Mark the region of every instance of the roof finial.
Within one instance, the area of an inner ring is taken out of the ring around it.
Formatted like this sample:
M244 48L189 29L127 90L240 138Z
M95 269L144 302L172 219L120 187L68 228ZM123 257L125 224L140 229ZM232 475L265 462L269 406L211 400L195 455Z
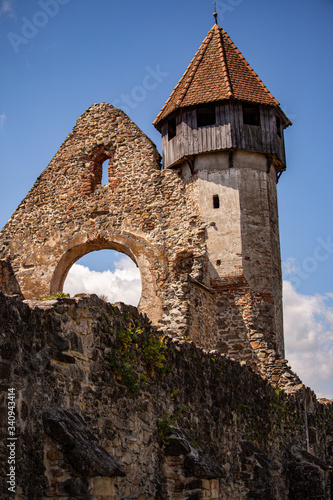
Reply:
M215 22L216 26L218 24L217 19L218 15L216 9L216 0L214 2L214 9L215 7L214 14Z

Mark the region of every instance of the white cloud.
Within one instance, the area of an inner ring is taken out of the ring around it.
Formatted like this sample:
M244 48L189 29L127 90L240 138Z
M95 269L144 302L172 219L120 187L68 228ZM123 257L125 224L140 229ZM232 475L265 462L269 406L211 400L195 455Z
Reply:
M311 387L319 397L333 398L333 294L308 296L298 293L289 281L284 281L284 321L286 356L292 368L298 374L305 384Z
M2 0L1 3L0 11L0 15L5 15L11 18L16 18L16 13L14 7L14 0Z
M2 129L6 120L6 114L4 113L0 113L0 129Z
M64 285L64 293L70 293L72 297L77 293L94 293L100 296L107 296L109 302L114 302L121 301L128 304L137 305L140 299L141 293L141 281L140 272L134 263L129 258L125 257L115 263L116 267L114 272L108 270L101 272L94 271L85 266L78 264L74 264L69 272Z

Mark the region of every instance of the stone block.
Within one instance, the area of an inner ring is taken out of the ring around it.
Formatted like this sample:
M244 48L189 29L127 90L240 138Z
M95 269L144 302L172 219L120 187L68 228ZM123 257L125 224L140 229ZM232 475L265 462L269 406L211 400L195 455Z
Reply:
M97 476L90 479L89 494L93 496L102 496L104 499L109 497L111 498L115 498L115 481L113 478L109 478Z

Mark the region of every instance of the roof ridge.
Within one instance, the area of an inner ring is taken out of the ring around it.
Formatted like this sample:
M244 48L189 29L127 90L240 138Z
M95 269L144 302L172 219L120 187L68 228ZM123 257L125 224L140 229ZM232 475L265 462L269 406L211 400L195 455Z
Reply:
M215 27L216 26L218 30L218 40L219 52L221 57L222 67L222 71L224 75L225 82L227 89L227 93L228 97L233 97L233 94L232 87L228 70L226 62L226 56L223 41L222 32L222 28L220 28L217 24L213 26Z
M263 82L247 61L243 55L234 43L226 31L222 28L220 28L223 33L224 36L226 36L230 43L232 47L233 47L244 62L245 64L252 73L258 82L274 101L278 106L280 104L271 93Z

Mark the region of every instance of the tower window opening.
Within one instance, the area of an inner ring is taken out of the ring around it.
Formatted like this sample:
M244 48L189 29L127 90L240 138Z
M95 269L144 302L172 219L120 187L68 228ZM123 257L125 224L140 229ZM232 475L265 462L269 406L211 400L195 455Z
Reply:
M101 184L104 185L109 183L109 174L108 170L109 164L109 160L106 160L102 165L102 173Z
M216 118L215 105L209 105L211 106L198 107L196 110L197 122L197 126L198 128L202 127L211 126L216 124Z
M247 125L251 125L260 126L260 112L259 105L245 103L247 104L243 104L243 123Z
M279 117L277 115L276 117L276 127L278 136L281 137L282 135L281 121Z
M168 120L168 139L169 141L176 136L177 131L176 128L176 117L173 117Z
M213 207L214 209L218 209L220 206L219 196L218 195L214 195L213 198Z

